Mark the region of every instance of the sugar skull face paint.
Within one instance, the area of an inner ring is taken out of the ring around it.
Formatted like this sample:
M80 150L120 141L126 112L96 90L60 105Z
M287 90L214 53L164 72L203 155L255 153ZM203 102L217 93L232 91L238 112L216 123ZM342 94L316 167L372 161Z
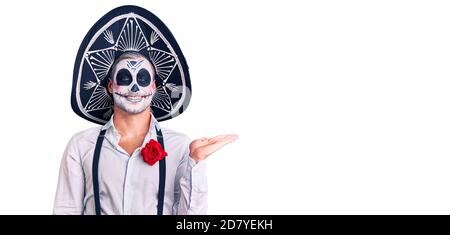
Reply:
M136 114L140 113L149 108L155 89L155 71L153 65L148 60L141 57L134 58L130 58L120 59L113 69L114 73L112 75L111 86L110 90L113 95L114 103L120 108L126 112Z

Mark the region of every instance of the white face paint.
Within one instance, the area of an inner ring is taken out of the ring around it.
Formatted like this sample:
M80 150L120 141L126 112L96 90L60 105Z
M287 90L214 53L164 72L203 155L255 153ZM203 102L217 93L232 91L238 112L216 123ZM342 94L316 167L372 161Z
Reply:
M112 76L112 91L114 102L117 106L126 112L137 114L142 112L150 107L153 94L155 75L155 70L148 60L138 57L131 59L123 59L117 63Z

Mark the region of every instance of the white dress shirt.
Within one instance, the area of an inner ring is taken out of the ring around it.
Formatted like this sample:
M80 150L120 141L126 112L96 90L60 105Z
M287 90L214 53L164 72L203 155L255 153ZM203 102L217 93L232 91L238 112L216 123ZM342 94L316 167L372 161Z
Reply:
M116 214L157 214L157 198L159 182L159 162L152 166L143 161L140 151L151 138L157 141L155 129L158 123L152 114L150 127L142 145L133 152L131 156L119 145L120 136L113 122L113 118L102 127L91 128L74 135L68 144L62 158L53 213L58 214L95 214L95 208L92 178L92 165L95 145L101 129L107 129L101 150L98 173L101 208L101 214L111 215ZM191 141L186 135L165 128L161 128L164 139L165 151L169 154L166 158L166 176L165 193L163 214L206 214L207 206L207 185L204 160L197 163L189 156L189 145Z

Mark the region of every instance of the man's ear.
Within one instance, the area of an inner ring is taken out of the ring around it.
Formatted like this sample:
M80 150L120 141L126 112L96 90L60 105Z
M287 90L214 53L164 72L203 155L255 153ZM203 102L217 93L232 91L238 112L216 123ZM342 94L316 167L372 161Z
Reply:
M108 80L107 84L108 82L107 86L108 92L112 94L113 93L112 84L111 80L109 78Z
M156 81L154 78L153 81L151 83L151 88L153 95L156 91Z

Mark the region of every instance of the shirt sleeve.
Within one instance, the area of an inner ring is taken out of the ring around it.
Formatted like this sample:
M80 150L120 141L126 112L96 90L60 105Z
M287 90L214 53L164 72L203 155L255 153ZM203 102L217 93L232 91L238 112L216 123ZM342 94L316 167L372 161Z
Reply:
M206 174L206 159L197 163L189 156L189 143L183 157L177 169L174 194L175 197L173 209L173 214L182 215L194 215L198 214L203 215L207 213L207 198L208 190Z
M73 137L69 142L65 150L61 161L58 181L54 205L53 214L57 215L62 214L73 214L78 215L83 214L84 207L83 203L84 197L84 175L82 167L80 155L76 147L76 142Z

